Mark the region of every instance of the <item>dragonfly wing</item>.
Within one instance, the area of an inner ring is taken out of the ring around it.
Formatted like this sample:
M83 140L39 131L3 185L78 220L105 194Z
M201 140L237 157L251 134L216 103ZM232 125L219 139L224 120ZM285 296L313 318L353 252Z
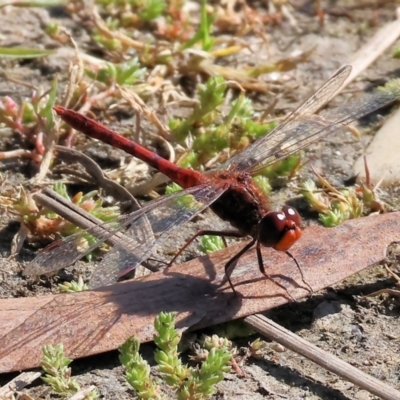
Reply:
M128 265L134 268L142 262L141 258L141 254L139 254L140 248L152 248L155 242L155 238L151 226L148 221L146 213L139 215L131 215L127 216L128 221L124 221L119 241L115 244L111 250L104 255L101 261L97 264L89 283L89 288L94 288L108 285L116 282L119 276L120 268L127 268ZM130 248L136 248L134 253Z
M310 115L310 109L313 113L323 102L324 96L328 100L343 83L351 69L343 67L318 91L315 101L318 107L313 106L315 95L308 100L288 117L284 122L268 135L258 140L243 152L233 159L233 163L229 168L237 168L255 173L264 167L282 159L306 147L310 144L364 116L400 98L400 80L395 81L388 87L383 88L342 105L335 109L323 112L318 115Z
M70 265L98 247L101 243L112 240L115 246L106 256L104 262L100 263L99 268L96 272L94 282L91 287L113 283L119 275L133 269L148 257L156 245L161 244L166 237L174 230L205 209L225 191L225 187L215 186L204 184L154 200L141 209L130 214L121 217L114 221L91 228L61 240L45 249L25 268L25 275L35 275L48 274ZM88 234L96 237L96 242L88 246L82 246L83 238ZM195 200L188 201L187 195L192 195ZM119 262L113 265L113 261Z
M264 165L272 163L280 159L285 157L292 152L280 157L280 151L288 141L296 141L299 137L300 128L304 128L306 122L305 118L311 116L330 100L341 87L349 75L352 69L351 65L346 65L341 68L319 89L294 111L277 127L267 135L259 139L246 149L228 161L229 169L244 171L252 170L255 165L262 163ZM303 121L303 125L299 128L299 120ZM306 131L302 133L306 136Z
M131 271L157 251L171 234L181 228L185 223L204 210L212 203L226 190L224 185L217 186L205 184L186 190L184 194L165 196L159 200L150 203L142 209L142 215L133 215L139 213L135 212L129 219L124 236L128 238L124 246L118 244L111 252L107 253L99 265L98 265L90 282L90 287L95 287L104 286L114 282L119 278ZM145 216L152 229L152 240L146 237L136 228L142 224L136 222Z
M24 274L30 276L46 275L69 266L94 250L109 239L119 231L123 218L117 218L116 220L99 225L66 237L55 242L45 248L37 254L35 258L25 267ZM89 243L87 238L95 236L97 240L93 243Z
M400 80L388 87L363 96L334 109L310 117L305 120L299 120L291 124L289 131L286 132L287 136L279 142L275 144L276 158L272 159L268 156L266 148L258 154L260 161L254 164L251 169L252 173L256 173L260 169L286 157L306 147L325 136L332 133L369 114L387 105L400 98Z

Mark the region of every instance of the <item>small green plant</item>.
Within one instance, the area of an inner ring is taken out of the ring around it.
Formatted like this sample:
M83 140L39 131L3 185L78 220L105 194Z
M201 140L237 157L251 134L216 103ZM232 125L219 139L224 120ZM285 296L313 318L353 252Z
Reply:
M231 103L230 107L226 111L224 106L227 83L221 76L209 78L205 83L198 86L197 93L199 103L194 108L192 113L186 119L170 119L169 127L174 136L179 143L192 142L191 148L179 161L181 166L200 169L211 159L218 157L222 160L245 148L255 139L266 134L273 129L275 123L265 123L254 120L254 111L251 101L242 94Z
M178 142L183 142L190 133L196 132L197 127L205 128L213 125L216 121L220 114L219 107L224 103L224 97L227 86L225 80L221 77L212 77L204 84L198 85L197 92L199 103L195 107L191 115L184 119L171 119L169 123L171 130ZM201 139L207 138L207 136L203 136ZM222 144L226 147L226 142Z
M347 220L361 217L366 212L383 212L385 208L385 204L378 199L375 189L370 182L369 177L368 165L365 160L366 182L361 182L357 187L353 188L339 190L333 187L329 182L314 171L322 188L318 188L315 182L311 180L306 180L301 186L300 192L313 210L319 212L319 218L323 225L327 227L334 227Z
M280 178L286 178L291 179L299 170L302 166L303 152L299 152L291 155L260 170L259 176L267 177L272 182Z
M221 250L225 247L224 242L221 236L209 235L205 235L201 237L201 240L199 246L199 250L205 253L205 254L209 254L216 251Z
M327 227L334 227L346 220L360 217L363 210L363 205L357 198L355 192L350 190L345 190L339 191L333 188L329 185L333 190L327 191L318 189L314 181L310 180L306 180L301 186L301 193L313 210L319 212L319 218L323 225Z
M143 28L149 22L165 14L167 3L163 0L124 0L120 1L106 0L97 0L96 2L99 6L99 14L104 15L104 20L99 24L101 19L98 15L98 22L93 30L93 39L99 44L109 51L127 52L130 51L131 44L135 44L133 47L137 50L142 50L147 47L136 41L131 39L137 29Z
M256 338L253 342L249 343L249 352L251 356L251 357L255 358L260 359L263 357L263 351L266 347L266 342L260 339L261 338Z
M116 0L118 1L110 0L97 0L96 3L102 6L105 13L121 21L121 25L125 27L132 26L136 26L152 20L162 15L168 4L163 0Z
M169 184L166 187L165 193L168 194L170 194L181 191L184 189L181 186L176 183L173 182Z
M224 244L223 240L220 236L210 235L205 235L201 237L199 247L198 245L199 250L206 254L208 254L224 248ZM181 197L176 200L179 205L184 206L189 208L194 206L196 201L193 197L194 196L186 195ZM170 194L181 191L182 189L177 183L172 183L166 186L166 194Z
M211 51L214 46L215 42L215 38L211 37L211 29L214 21L213 17L207 14L207 0L201 0L201 11L200 24L198 29L194 36L183 44L180 49L181 51L185 49L192 48L195 44L200 43L202 50L207 51Z
M102 67L96 71L94 71L87 69L86 73L89 77L98 81L104 83L109 86L112 85L117 84L122 86L127 85L133 85L144 76L147 68L141 68L138 58L132 58L131 60L123 62L119 64L115 64L108 62Z
M138 0L134 1L138 7L138 15L140 20L146 22L151 21L162 15L166 8L168 4L163 0Z
M83 279L80 275L77 281L65 282L61 284L58 284L58 287L61 293L69 293L80 292L86 290L88 290L88 286L84 283Z
M158 387L154 385L150 376L150 365L143 359L139 353L140 344L139 340L134 337L130 337L120 348L120 362L125 366L126 370L125 376L129 384L134 388L139 399L160 399L161 397Z
M192 195L182 195L184 196L177 197L176 200L176 204L180 207L190 208L194 208L199 204ZM183 190L183 188L177 184L176 183L172 183L166 186L165 194L170 194L178 192Z
M379 92L388 93L390 96L395 95L395 96L398 95L400 88L400 78L395 78L397 79L392 79L389 81L383 86L378 87L377 91Z
M95 28L92 35L94 41L109 51L121 51L125 49L119 38L117 38L110 34L104 34L103 30ZM117 31L121 28L120 25L121 24L120 20L114 18L108 17L104 22L105 26L109 32Z
M22 221L26 227L40 237L47 238L51 235L57 234L64 237L74 234L82 230L77 226L67 221L55 213L43 207L39 209L35 204L31 196L22 191L21 198L14 204L13 209L18 212L21 217ZM55 183L52 188L58 194L69 200L74 204L80 207L94 216L104 222L110 222L116 219L120 214L119 206L103 207L103 201L101 198L95 199L98 193L97 191L93 191L86 194L80 192L71 198L69 197L65 184L61 183ZM89 246L96 240L91 234L87 234L82 237L82 247L85 241Z
M24 151L24 156L29 157L38 162L41 161L45 152L44 141L44 137L53 133L54 123L52 108L55 104L58 85L57 79L54 79L50 88L47 92L39 89L35 92L29 100L22 100L20 104L12 98L8 96L3 97L0 101L0 128L6 127L21 134L34 144L34 150L28 151ZM2 152L1 158L3 159L11 157L15 157L14 152L10 150L9 154Z
M272 188L270 184L270 181L268 177L262 174L260 174L253 177L253 180L255 183L261 190L265 195L267 195L271 192Z
M42 377L43 381L50 385L55 392L65 397L69 397L81 390L80 386L76 380L71 377L71 369L68 365L73 361L64 355L64 348L62 344L55 345L57 346L48 345L43 347L43 357L41 363L41 365L46 374ZM92 391L85 399L90 400L94 400L99 398L97 391Z
M158 348L155 354L155 359L158 365L159 372L163 377L166 383L174 389L178 399L203 399L210 395L214 392L214 386L223 379L223 373L230 370L229 362L232 356L229 350L224 346L210 348L200 368L194 368L184 364L179 357L178 347L182 334L175 329L175 314L162 312L155 320L155 330L154 341ZM139 399L161 398L159 390L154 384L150 376L150 367L142 358L139 353L139 341L132 336L120 349L120 360L126 369L126 377L128 381L137 392Z
M29 232L35 235L38 239L47 241L58 236L64 237L83 231L78 227L52 211L37 204L31 194L21 188L18 194L12 193L12 197L0 197L0 208L6 208L16 215L23 226L23 232ZM111 224L118 224L118 218L120 215L120 208L117 206L103 207L103 199L94 197L99 193L95 190L84 195L81 192L70 198L67 192L66 186L62 183L56 183L51 187L55 192L62 196L103 222ZM79 246L87 247L94 243L97 239L90 233L86 232L81 235ZM76 290L84 288L84 284L79 282L70 286L69 290ZM94 253L89 253L86 257L91 260ZM22 244L25 239L27 234L23 235ZM103 250L107 245L103 244L102 246Z

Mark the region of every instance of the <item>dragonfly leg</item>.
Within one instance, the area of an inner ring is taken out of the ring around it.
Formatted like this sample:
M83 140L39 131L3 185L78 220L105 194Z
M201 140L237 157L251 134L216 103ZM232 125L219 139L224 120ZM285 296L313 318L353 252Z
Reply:
M261 251L261 245L260 241L257 241L256 249L259 267L260 272L268 279L276 285L285 291L290 299L294 302L296 302L296 301L293 297L288 291L286 287L273 279L271 276L266 273L263 263L263 259Z
M301 275L302 280L305 285L307 286L309 291L311 295L314 294L314 290L313 289L307 281L305 280L304 275L302 269L297 260L289 251L285 251L285 252L295 263Z
M188 246L198 237L206 235L211 235L218 236L222 237L223 242L225 246L226 247L227 247L227 243L225 237L229 236L230 237L236 237L238 238L243 237L243 234L238 231L222 231L204 230L200 230L194 235L184 244L167 265L167 268L169 268Z
M230 271L229 270L230 267L235 264L238 259L253 246L256 241L256 239L251 239L253 240L246 245L234 256L227 262L224 268L225 272L225 276L226 276L231 288L235 295L237 295L237 293L234 287L230 278L234 268Z

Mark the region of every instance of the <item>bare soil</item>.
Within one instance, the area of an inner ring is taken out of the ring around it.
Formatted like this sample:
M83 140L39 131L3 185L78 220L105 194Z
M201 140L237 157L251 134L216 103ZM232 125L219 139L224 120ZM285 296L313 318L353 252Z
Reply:
M268 312L268 317L327 351L400 390L400 311L398 298L362 297L382 288L393 288L394 280L379 266L303 301ZM299 6L293 13L301 32L292 27L285 18L281 24L265 27L268 42L259 52L230 56L231 65L256 65L268 59L277 59L293 52L314 49L308 61L298 65L296 69L282 75L276 112L288 112L315 89L341 65L347 63L353 54L382 26L395 18L395 3L383 2L378 6L360 2L337 4L328 3L324 26L320 28L311 3ZM218 386L214 399L301 399L376 399L373 395L315 365L289 350L279 351L275 343L269 343L263 359L247 359L242 366L245 376L230 372ZM0 10L0 35L2 46L11 46L50 48L59 46L43 33L42 25L53 18L71 30L75 39L82 48L90 48L88 36L83 26L69 18L60 8L46 9L19 8ZM55 289L54 279L37 285L21 276L21 262L29 260L40 245L27 241L18 259L9 259L11 242L19 226L13 215L3 212L0 222L0 297L39 296ZM313 165L335 185L343 186L346 179L352 177L352 165L370 140L368 133L357 139L348 132L341 132L310 147L307 154L313 161ZM13 76L14 80L0 79L0 96L10 96L17 100L30 97L32 89L18 83L23 82L48 89L56 73L60 76L60 82L65 82L69 60L50 56L42 59L20 61L0 59L2 70ZM73 372L82 386L95 385L104 399L134 399L134 394L124 379L117 352L113 352L77 361L72 364ZM37 165L26 159L15 159L0 161L0 175L11 184L0 186L0 196L10 196L18 185L30 190L30 180L37 170ZM393 49L380 57L351 89L356 94L400 74L399 61L392 58ZM289 187L275 191L272 196L272 204L281 204L294 195L295 185L308 177L313 177L307 165ZM106 167L118 164L121 153L97 143L91 152ZM27 145L17 133L0 132L0 150L7 150ZM25 392L34 398L57 398L46 385L38 384ZM398 187L382 189L381 197L393 205L394 210L399 208ZM369 127L364 132L375 132L380 120L375 115L361 121L359 128ZM302 202L296 202L307 224L319 223ZM214 216L207 212L204 218L191 226L190 231L206 225ZM145 344L142 352L152 364L153 344ZM254 95L258 109L265 109L266 96ZM237 347L245 346L257 336L236 340ZM0 377L0 385L4 384L12 377L8 374ZM90 270L85 263L84 270L88 276ZM78 267L72 273L83 272ZM379 112L384 114L391 109Z

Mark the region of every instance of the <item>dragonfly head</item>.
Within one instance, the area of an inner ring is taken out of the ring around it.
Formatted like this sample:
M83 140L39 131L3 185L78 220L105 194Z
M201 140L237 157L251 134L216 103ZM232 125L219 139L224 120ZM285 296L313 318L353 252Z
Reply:
M286 251L300 238L302 233L300 228L301 222L301 217L295 209L289 206L284 206L280 212L274 212L272 211L266 214L262 219L259 225L258 239L263 246L267 247L271 247L279 251Z

